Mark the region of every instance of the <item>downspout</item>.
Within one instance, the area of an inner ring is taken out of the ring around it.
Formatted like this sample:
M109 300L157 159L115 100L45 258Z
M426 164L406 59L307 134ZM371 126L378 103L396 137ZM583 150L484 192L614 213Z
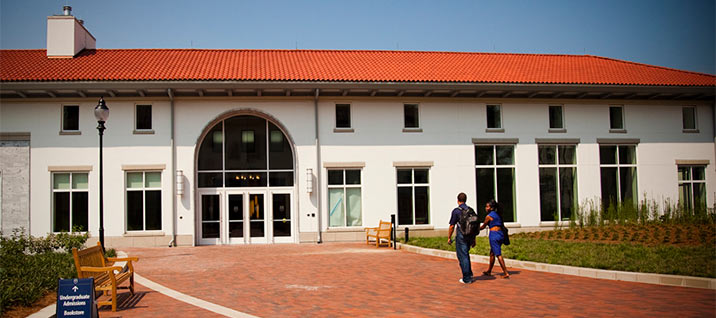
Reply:
M170 143L172 154L171 172L172 180L172 198L171 202L172 212L172 217L171 228L172 238L168 246L170 247L176 246L176 234L177 200L180 200L176 194L176 160L175 129L175 112L174 97L172 89L170 88L166 90L170 101Z
M316 186L314 187L317 200L317 242L318 244L322 243L321 224L321 219L322 214L321 205L322 200L321 195L321 189L322 185L321 178L321 153L320 146L319 127L318 104L318 99L320 90L316 88L314 99L315 132L316 144L316 156L317 160L316 165L316 171L317 179Z

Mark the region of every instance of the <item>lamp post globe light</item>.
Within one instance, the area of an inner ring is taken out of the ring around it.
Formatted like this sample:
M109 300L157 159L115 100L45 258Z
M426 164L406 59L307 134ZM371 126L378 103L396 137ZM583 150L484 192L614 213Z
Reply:
M103 133L105 129L105 123L109 116L109 111L102 96L94 110L94 114L98 124L97 128L99 133L99 238L103 251L105 246L104 241L103 212Z

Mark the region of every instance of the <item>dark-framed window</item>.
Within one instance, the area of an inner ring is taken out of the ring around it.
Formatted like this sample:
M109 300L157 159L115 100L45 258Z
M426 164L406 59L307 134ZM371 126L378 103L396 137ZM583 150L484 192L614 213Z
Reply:
M609 110L610 130L625 130L624 119L624 111L623 106L619 105L613 105L609 106Z
M419 119L419 104L404 104L404 128L420 128Z
M161 171L133 171L126 173L126 195L127 231L138 231L161 230L162 226Z
M707 201L705 173L706 169L706 165L677 165L678 176L679 198L679 204L682 209L699 213L706 211L707 207Z
M361 169L329 169L328 175L329 227L341 227L362 226L362 212Z
M408 225L429 224L429 199L430 195L429 184L429 168L396 168L397 176L397 186L398 220L398 225Z
M88 231L88 202L89 198L88 191L88 172L56 172L52 174L52 182L53 232L59 232Z
M198 187L203 188L238 187L294 186L294 158L288 137L279 127L263 118L249 115L239 115L219 121L208 132L201 143L198 159Z
M617 145L600 145L600 163L602 206L605 210L612 206L616 209L620 206L628 203L636 206L638 198L637 179L637 168L636 145L630 144L619 144Z
M497 104L490 104L486 106L486 113L487 129L501 129L502 127L501 105Z
M62 131L79 131L79 105L63 105L62 110L63 108L62 123Z
M135 105L135 130L152 130L152 105Z
M335 127L338 128L351 128L351 104L336 104L335 107L336 118Z
M538 159L540 190L540 217L541 221L569 220L578 207L577 184L576 145L538 145Z
M475 145L475 154L476 162L475 169L476 177L477 207L484 207L486 203L493 199L497 200L500 204L503 210L503 222L515 222L516 201L515 182L515 170L514 145L481 145ZM483 220L486 215L484 209L477 209L478 215Z
M549 105L549 129L564 129L564 121L563 106L559 105Z
M694 131L698 129L697 124L697 115L695 106L683 106L682 109L682 129L686 131Z

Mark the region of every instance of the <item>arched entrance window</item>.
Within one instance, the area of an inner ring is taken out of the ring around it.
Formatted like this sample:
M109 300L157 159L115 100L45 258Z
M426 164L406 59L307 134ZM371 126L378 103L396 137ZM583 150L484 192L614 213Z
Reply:
M263 118L249 115L239 115L219 121L205 135L200 145L197 158L198 214L199 223L198 234L200 244L268 243L269 242L292 241L292 197L294 182L294 160L292 147L286 135L277 125Z

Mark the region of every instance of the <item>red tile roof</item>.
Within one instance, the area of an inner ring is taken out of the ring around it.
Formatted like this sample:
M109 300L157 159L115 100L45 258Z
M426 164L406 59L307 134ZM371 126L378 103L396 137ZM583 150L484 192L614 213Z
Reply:
M73 59L47 59L45 50L0 50L0 82L32 81L167 81L338 81L361 82L435 82L480 83L569 84L615 85L712 86L716 86L716 76L587 55L560 55L401 51L342 51L320 50L213 50L191 49L99 49L83 51Z

